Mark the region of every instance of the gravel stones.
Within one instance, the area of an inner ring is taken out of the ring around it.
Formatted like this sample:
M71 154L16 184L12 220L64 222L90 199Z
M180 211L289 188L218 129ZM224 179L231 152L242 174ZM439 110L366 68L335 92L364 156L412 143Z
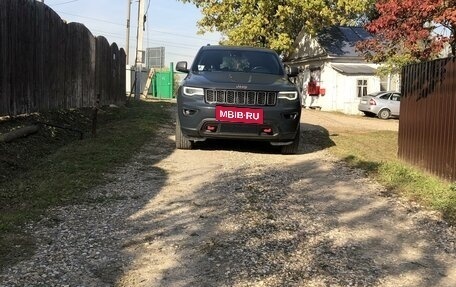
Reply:
M111 179L108 184L91 190L89 201L79 205L56 208L40 221L25 228L36 240L37 249L33 256L0 272L0 286L237 286L456 286L455 230L433 213L393 196L385 197L383 188L363 177L363 173L348 168L324 152L302 146L300 154L287 156L276 154L272 149L255 147L255 143L242 143L247 149L230 148L230 144L210 143L192 151L174 150L173 129L171 125L160 132L159 139L147 145L134 160L107 176Z

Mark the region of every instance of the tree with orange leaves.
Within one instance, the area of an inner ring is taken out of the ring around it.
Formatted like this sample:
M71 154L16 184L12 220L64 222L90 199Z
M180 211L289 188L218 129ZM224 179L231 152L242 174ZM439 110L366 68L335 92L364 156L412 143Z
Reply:
M378 0L375 6L377 11L377 18L373 19L366 25L366 29L375 36L371 39L361 42L357 46L358 50L363 53L367 60L379 63L386 63L389 72L402 67L405 64L433 59L439 56L447 44L450 47L453 55L456 55L456 42L454 37L456 26L456 0Z

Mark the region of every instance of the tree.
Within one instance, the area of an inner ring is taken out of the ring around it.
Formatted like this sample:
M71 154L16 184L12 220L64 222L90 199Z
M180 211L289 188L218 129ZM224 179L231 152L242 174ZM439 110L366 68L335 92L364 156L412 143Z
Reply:
M193 3L201 10L203 17L198 23L201 33L208 31L219 31L224 37L220 44L263 46L273 49L280 53L287 53L302 28L308 33L315 34L324 27L335 24L349 24L358 19L375 0L254 0L181 0L179 1Z
M456 41L455 37L456 29L456 0L445 0L447 1L442 1L444 5L439 8L439 12L434 19L434 22L439 24L443 29L444 33L438 34L438 37L444 42L448 42L451 48L452 54L454 56L456 56Z
M386 63L387 70L391 72L400 68L404 65L412 62L416 62L433 59L439 56L446 44L449 44L455 56L456 43L454 39L454 35L456 20L455 0L381 0L376 3L378 17L366 25L366 29L374 35L374 38L362 42L357 45L358 50L363 53L367 60L379 63Z

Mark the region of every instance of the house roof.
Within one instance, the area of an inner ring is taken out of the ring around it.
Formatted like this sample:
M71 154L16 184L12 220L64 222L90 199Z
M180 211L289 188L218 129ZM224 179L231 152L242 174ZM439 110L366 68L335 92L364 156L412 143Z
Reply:
M317 40L321 47L326 51L329 56L343 56L356 57L360 55L355 51L356 42L372 38L372 35L366 31L363 27L334 26L325 29L317 35Z
M331 67L337 71L343 74L354 75L359 74L368 75L372 75L376 74L377 70L374 68L368 65L358 64L352 64L354 65L348 64L331 64Z

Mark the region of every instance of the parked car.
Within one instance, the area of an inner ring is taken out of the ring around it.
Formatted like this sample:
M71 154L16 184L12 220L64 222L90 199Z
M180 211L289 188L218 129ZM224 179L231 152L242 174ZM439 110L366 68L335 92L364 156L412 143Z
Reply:
M288 78L298 76L298 71L295 67L285 70L283 64L275 51L263 48L228 46L204 46L199 50L191 67L187 67L187 62L177 62L176 70L188 74L179 87L177 98L176 149L191 149L195 141L203 141L209 138L266 141L273 145L281 147L281 152L285 154L292 154L297 152L300 138L300 124L301 108L299 94L295 86Z
M399 92L391 91L381 91L375 93L369 94L365 96L361 97L360 102L358 106L358 110L362 112L367 116L376 116L381 119L387 119L391 117L399 117L400 109L400 101L401 95Z

